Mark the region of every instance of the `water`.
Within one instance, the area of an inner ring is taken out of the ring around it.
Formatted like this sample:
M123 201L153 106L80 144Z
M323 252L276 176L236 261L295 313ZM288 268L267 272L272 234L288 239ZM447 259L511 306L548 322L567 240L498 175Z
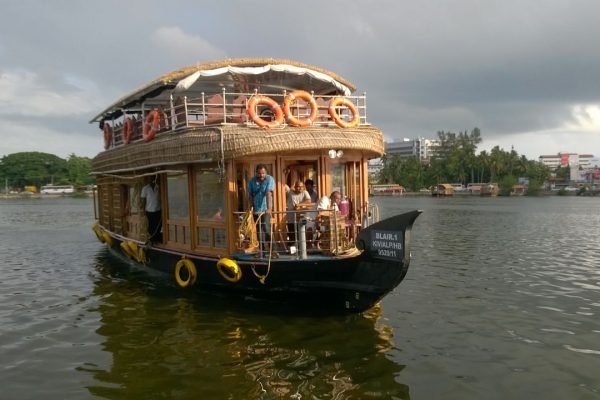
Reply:
M179 293L143 271L132 269L110 257L91 231L93 207L88 199L0 200L0 399L214 399L533 399L600 399L600 248L600 200L595 198L460 198L376 198L383 216L414 208L424 209L414 228L413 261L406 280L377 307L364 315L336 317L315 317L266 312L259 304L239 305L217 297Z

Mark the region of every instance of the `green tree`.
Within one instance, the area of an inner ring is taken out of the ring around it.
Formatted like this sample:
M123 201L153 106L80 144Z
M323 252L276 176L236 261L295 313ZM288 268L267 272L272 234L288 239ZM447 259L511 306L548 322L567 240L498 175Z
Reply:
M67 164L68 178L70 183L74 185L88 185L94 183L94 178L88 174L91 172L91 160L86 157L79 157L74 154L70 154L67 160Z
M509 196L512 191L513 186L517 183L517 179L514 176L510 175L506 175L499 180L499 194L502 196Z
M84 157L79 157L74 154L72 154L65 160L52 154L37 152L22 152L7 155L0 159L0 179L3 187L6 181L10 187L16 189L21 189L27 185L34 185L38 187L48 184L70 184L77 185L94 184L95 178L89 175L91 168L91 159Z

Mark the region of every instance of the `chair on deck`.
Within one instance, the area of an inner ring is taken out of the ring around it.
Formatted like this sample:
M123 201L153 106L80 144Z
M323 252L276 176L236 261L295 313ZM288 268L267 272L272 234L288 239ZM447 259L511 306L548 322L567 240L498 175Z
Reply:
M329 111L328 113L329 102L321 97L317 97L315 100L317 104L318 110L317 116L315 122L327 122L330 120Z
M204 124L208 125L212 124L216 124L224 122L224 101L223 97L219 94L215 94L207 98L205 102L205 115Z
M234 99L230 107L230 111L228 111L227 118L227 122L236 123L243 123L248 121L246 108L247 106L247 97L240 95Z

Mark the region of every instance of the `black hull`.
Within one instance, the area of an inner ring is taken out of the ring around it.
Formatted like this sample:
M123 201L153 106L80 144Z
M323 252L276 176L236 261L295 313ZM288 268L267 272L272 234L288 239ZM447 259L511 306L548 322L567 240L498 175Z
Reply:
M197 278L194 284L180 290L208 291L245 298L270 301L322 311L331 311L339 313L352 313L365 311L373 306L398 285L406 276L410 261L410 228L421 211L412 211L380 222L362 230L357 240L358 250L351 255L329 256L309 255L307 259L297 259L287 256L271 259L270 266L267 259L256 259L249 255L230 256L242 270L241 278L236 282L226 280L217 269L219 258L185 254L186 258L194 263L197 273ZM114 242L110 249L113 254L138 266L160 271L168 282L177 286L175 274L176 265L184 254L160 247L146 247L146 263L142 264L127 258L120 247L120 238L114 237ZM267 275L263 284L258 277ZM382 237L391 241L381 242ZM393 232L386 235L380 232ZM394 232L401 236L392 236Z

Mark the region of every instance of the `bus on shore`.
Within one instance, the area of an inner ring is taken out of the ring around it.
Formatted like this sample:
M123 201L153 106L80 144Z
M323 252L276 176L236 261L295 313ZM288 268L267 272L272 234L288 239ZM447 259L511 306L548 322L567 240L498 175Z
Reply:
M73 185L45 185L47 186L42 186L40 190L40 194L70 194L74 193L75 190Z

